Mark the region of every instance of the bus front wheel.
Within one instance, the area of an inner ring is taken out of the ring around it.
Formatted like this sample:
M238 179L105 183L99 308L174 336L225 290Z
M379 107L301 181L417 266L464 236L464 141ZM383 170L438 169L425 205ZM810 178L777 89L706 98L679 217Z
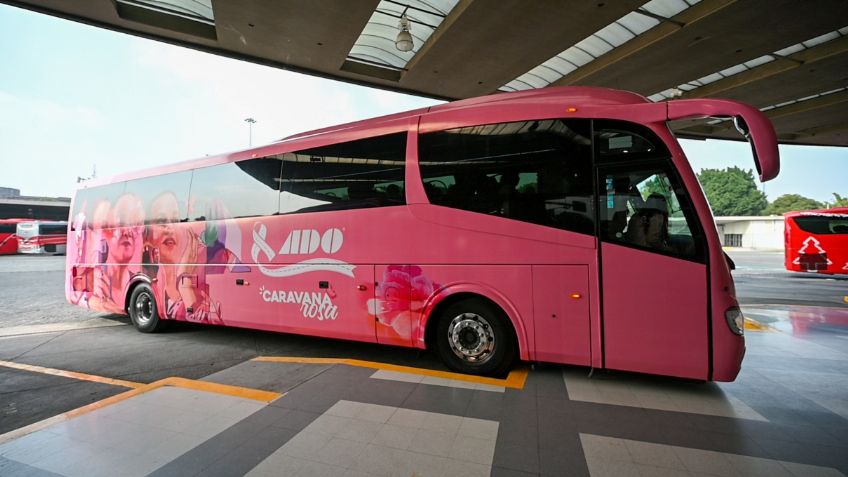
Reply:
M138 331L146 333L152 333L163 330L165 323L159 317L155 296L151 287L145 283L141 283L133 289L130 299L128 311L134 326Z
M438 324L436 341L438 353L447 366L458 372L482 375L502 375L511 367L516 357L516 349L514 333L508 319L502 311L494 305L480 299L466 299L450 305L440 316Z

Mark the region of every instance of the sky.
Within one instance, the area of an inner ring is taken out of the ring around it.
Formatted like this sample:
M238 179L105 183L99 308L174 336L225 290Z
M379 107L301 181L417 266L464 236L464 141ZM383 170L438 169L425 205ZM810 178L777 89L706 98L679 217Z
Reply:
M247 117L257 120L252 129L252 145L265 144L298 132L433 105L439 101L338 82L234 60L0 5L0 187L20 188L22 195L70 197L80 177L105 176L246 148L251 138ZM783 194L796 193L821 201L833 201L833 191L848 197L848 149L828 147L781 146L781 175L764 186L770 201ZM754 169L749 145L741 141L680 141L695 170L735 166Z

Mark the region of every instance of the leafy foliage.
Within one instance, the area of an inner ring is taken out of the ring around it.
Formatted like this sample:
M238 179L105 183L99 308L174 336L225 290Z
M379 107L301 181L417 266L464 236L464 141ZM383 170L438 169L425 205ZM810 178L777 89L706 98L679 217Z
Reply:
M834 203L827 204L831 207L848 207L848 197L843 197L837 193L833 193L833 194L835 201Z
M773 201L766 209L766 213L772 215L779 215L791 211L800 211L824 208L824 204L815 200L796 194L784 194Z
M765 194L757 189L752 170L744 170L734 166L724 169L704 169L697 175L712 208L714 215L719 216L732 216L761 215L768 205Z
M640 185L640 191L644 197L648 197L651 195L657 194L666 197L668 202L670 199L671 192L666 184L663 180L662 176L657 175Z

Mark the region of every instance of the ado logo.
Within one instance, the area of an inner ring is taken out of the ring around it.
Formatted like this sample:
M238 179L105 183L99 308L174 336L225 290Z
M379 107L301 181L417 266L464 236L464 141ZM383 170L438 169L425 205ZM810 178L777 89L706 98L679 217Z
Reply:
M275 260L278 254L287 256L304 255L317 255L320 249L321 255L329 255L336 254L341 249L344 242L344 232L338 228L330 228L322 233L313 229L292 230L277 253L267 242L268 231L266 225L261 222L255 222L253 229L253 239L254 243L251 249L251 256L258 269L265 275L273 277L287 277L315 271L327 271L341 274L353 278L354 266L340 260L326 257L306 259L294 264L274 267L266 264Z
M344 239L342 231L337 228L331 228L321 234L316 230L312 229L302 230L295 230L290 232L279 253L284 255L307 254L313 254L318 250L319 246L324 253L329 254L333 254L339 251L343 243Z

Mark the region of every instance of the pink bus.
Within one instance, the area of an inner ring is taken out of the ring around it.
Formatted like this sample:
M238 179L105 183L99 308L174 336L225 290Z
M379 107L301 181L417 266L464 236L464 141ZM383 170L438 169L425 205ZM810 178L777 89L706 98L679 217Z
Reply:
M776 137L769 121L756 109L734 101L698 99L653 103L633 93L589 87L565 87L492 95L299 134L270 145L86 183L75 195L69 220L67 300L95 310L129 314L140 332L156 332L171 319L432 349L455 371L480 374L503 374L517 359L569 364L708 380L733 381L744 356L743 322L730 272L732 265L722 251L709 206L691 168L667 124L671 120L711 116L731 119L751 143L760 180L771 180L779 171Z

